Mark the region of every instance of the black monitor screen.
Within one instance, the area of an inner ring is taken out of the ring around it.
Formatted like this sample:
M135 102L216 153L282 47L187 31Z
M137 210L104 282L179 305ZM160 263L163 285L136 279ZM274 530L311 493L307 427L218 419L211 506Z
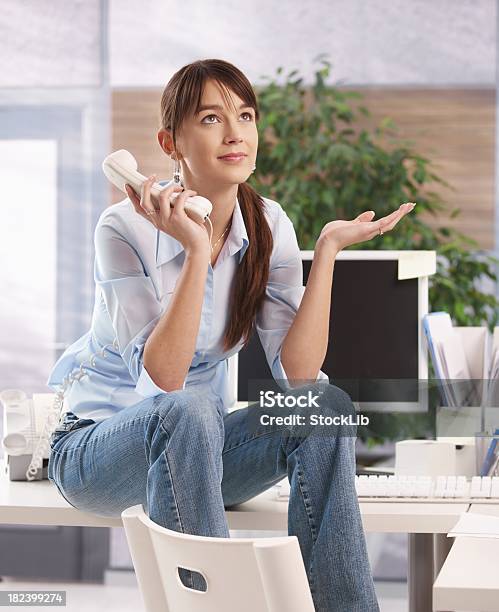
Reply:
M330 382L346 390L354 401L375 402L418 402L417 382L418 378L418 278L397 280L398 260L346 260L336 259L334 268L328 348L325 360L321 368L330 378ZM238 353L238 401L253 401L257 398L248 398L248 384L250 380L269 380L268 388L276 389L258 335L255 331L249 345ZM303 259L304 286L307 282L312 261ZM406 385L401 379L407 379Z

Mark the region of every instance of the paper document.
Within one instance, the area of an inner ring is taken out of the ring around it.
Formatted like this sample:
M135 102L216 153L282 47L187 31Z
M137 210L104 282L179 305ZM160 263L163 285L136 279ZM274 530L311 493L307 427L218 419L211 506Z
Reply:
M499 350L496 348L493 353L490 366L489 373L489 380L487 398L487 406L499 407Z
M454 328L449 314L445 312L436 312L424 316L423 320L425 333L428 343L436 374L439 379L443 381L441 389L446 405L452 407L475 405L480 400L476 396L476 391L473 384L470 371L461 337ZM464 382L459 384L460 379Z
M459 537L463 536L470 537L480 537L499 538L499 517L469 512L466 512L461 514L459 521L447 535L449 537Z
M404 251L399 254L398 263L398 280L408 279L436 274L436 251Z

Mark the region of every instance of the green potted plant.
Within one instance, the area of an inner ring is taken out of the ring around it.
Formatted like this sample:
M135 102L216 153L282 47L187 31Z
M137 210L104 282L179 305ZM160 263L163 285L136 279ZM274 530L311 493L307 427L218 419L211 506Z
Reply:
M488 324L490 331L499 322L499 302L495 296L480 291L477 286L482 276L497 280L495 268L499 260L479 249L476 241L445 225L434 229L420 219L425 210L434 216L448 214L451 219L460 213L459 208L450 211L438 194L428 189L432 182L451 187L433 171L430 160L414 151L408 142L394 136L395 125L388 118L371 132L365 129L356 130L356 121L359 115L369 116L369 110L360 104L356 109L351 101L362 97L358 92L344 91L326 83L331 64L322 54L316 58L323 65L315 74L315 83L307 89L295 70L291 71L281 84L269 77L262 77L270 82L257 89L262 115L259 125L258 171L249 181L259 192L282 203L296 228L301 249L312 249L325 223L335 218L352 219L365 210L375 209L377 218L389 213L405 201L417 201L417 206L394 231L385 235L383 240L353 245L348 249L412 249L433 250L437 251L437 273L430 277L429 299L432 310L446 310L457 326ZM382 138L391 135L390 141L383 147ZM281 75L284 68L278 67L277 76Z

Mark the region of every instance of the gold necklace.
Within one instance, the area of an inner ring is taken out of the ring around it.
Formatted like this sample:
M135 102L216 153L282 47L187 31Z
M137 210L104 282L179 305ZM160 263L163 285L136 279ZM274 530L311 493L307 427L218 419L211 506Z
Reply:
M211 249L213 253L215 247L230 227L231 223L228 224L228 225L221 236L219 238L214 245L211 246Z

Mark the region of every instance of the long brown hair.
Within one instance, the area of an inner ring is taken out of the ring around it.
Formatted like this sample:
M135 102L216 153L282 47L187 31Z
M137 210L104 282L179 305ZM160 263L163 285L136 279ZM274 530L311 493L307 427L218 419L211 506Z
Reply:
M247 183L243 183L238 186L237 196L248 235L249 245L237 270L230 298L230 316L224 335L224 350L228 351L243 338L244 347L249 341L257 313L264 299L269 273L269 263L273 245L272 234L264 213L265 204L261 196ZM217 59L205 59L188 64L175 73L164 89L161 100L161 126L172 133L174 146L176 147L176 137L183 120L196 112L200 105L205 82L209 79L215 80L220 86L225 100L229 103L228 89L234 91L246 104L254 109L257 122L259 118L259 111L255 92L245 75L231 63Z

